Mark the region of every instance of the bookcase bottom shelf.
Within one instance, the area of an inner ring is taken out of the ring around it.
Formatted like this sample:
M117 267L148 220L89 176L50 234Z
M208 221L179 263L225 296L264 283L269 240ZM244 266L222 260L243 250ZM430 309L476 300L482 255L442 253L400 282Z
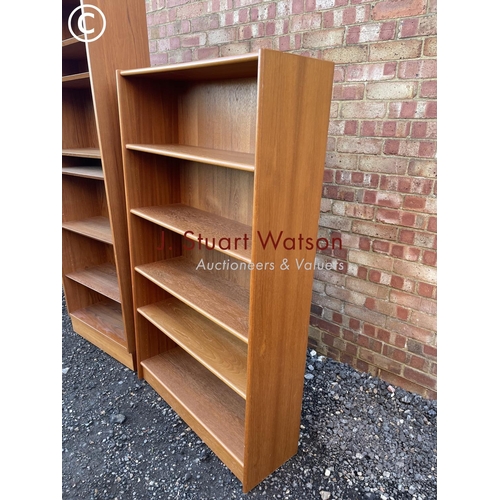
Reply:
M103 301L86 307L70 313L71 318L74 331L93 344L132 370L135 370L134 355L127 350L123 325L122 313L120 305L111 301Z
M145 379L152 387L214 452L239 479L243 482L243 469L245 402L219 379L179 347L177 347L142 362Z

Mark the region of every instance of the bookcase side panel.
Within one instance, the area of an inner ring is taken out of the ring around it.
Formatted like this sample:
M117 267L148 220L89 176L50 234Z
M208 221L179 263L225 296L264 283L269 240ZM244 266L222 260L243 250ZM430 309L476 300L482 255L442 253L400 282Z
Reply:
M313 269L303 263L314 264L315 247L308 249L305 243L308 237L316 241L333 77L333 64L309 58L263 50L259 63L259 99L257 121L256 160L254 202L252 263L274 263L274 269L254 270L251 275L249 340L244 492L249 490L296 453L298 443L309 314L312 291ZM271 233L274 243L268 238Z

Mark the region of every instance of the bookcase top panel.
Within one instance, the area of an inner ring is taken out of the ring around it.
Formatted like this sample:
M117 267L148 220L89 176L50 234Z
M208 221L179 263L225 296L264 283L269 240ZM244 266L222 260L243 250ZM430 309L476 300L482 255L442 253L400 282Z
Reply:
M249 54L183 63L132 70L121 71L120 75L128 77L145 77L149 79L180 80L188 80L238 78L257 76L259 53Z

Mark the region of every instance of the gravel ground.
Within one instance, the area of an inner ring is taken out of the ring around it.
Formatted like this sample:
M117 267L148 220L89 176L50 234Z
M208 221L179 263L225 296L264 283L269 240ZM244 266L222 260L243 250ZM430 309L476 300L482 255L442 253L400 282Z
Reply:
M310 349L307 355L300 442L298 453L248 494L242 494L240 483L204 443L146 383L137 379L134 373L73 332L63 299L62 330L62 498L94 500L129 499L290 499L429 500L437 498L437 473L436 432L437 404L398 388L393 388L380 379L358 372L349 366L320 356Z

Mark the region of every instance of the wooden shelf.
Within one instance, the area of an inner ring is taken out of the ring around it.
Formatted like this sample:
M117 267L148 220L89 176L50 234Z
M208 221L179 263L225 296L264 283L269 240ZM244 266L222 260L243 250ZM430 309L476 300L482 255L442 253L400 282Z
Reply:
M65 175L80 177L99 180L104 180L104 176L103 172L102 167L90 166L79 166L75 167L66 167L62 168L62 174Z
M101 158L101 154L99 148L73 148L69 149L62 149L62 155L65 156L99 159Z
M242 397L246 399L246 368L247 358L246 345L229 333L195 311L190 307L173 297L172 297L164 301L138 308L138 312L146 318L230 387Z
M98 332L112 341L124 346L125 344L125 337L123 327L122 313L120 305L114 302L99 302L86 307L71 313L71 316L78 319L89 327Z
M110 263L106 263L101 265L78 271L67 274L66 276L71 279L119 303L121 301L116 267Z
M170 205L140 208L131 210L132 213L161 226L180 234L191 233L184 237L197 242L196 246L205 245L208 238L208 248L213 247L217 250L247 263L251 263L251 236L252 230L250 226L191 207L181 204L174 204ZM203 244L198 242L200 234ZM244 238L247 237L246 249ZM220 243L224 248L222 250Z
M172 144L166 145L140 144L127 144L126 148L130 150L138 151L203 163L254 172L255 155L254 154L192 146Z
M248 291L235 284L220 278L213 273L201 270L196 270L196 266L183 257L175 258L138 266L134 269L138 272L194 309L243 341L248 343L248 319L249 297Z
M243 474L244 430L245 402L227 386L202 366L187 353L180 348L176 348L146 360L142 362L146 380L184 420L212 449L242 481Z
M62 78L62 84L64 88L90 88L90 77L89 72L84 72L82 73L75 74L64 76Z
M61 226L65 229L112 245L113 241L109 219L103 216L96 216L84 220L64 222Z

